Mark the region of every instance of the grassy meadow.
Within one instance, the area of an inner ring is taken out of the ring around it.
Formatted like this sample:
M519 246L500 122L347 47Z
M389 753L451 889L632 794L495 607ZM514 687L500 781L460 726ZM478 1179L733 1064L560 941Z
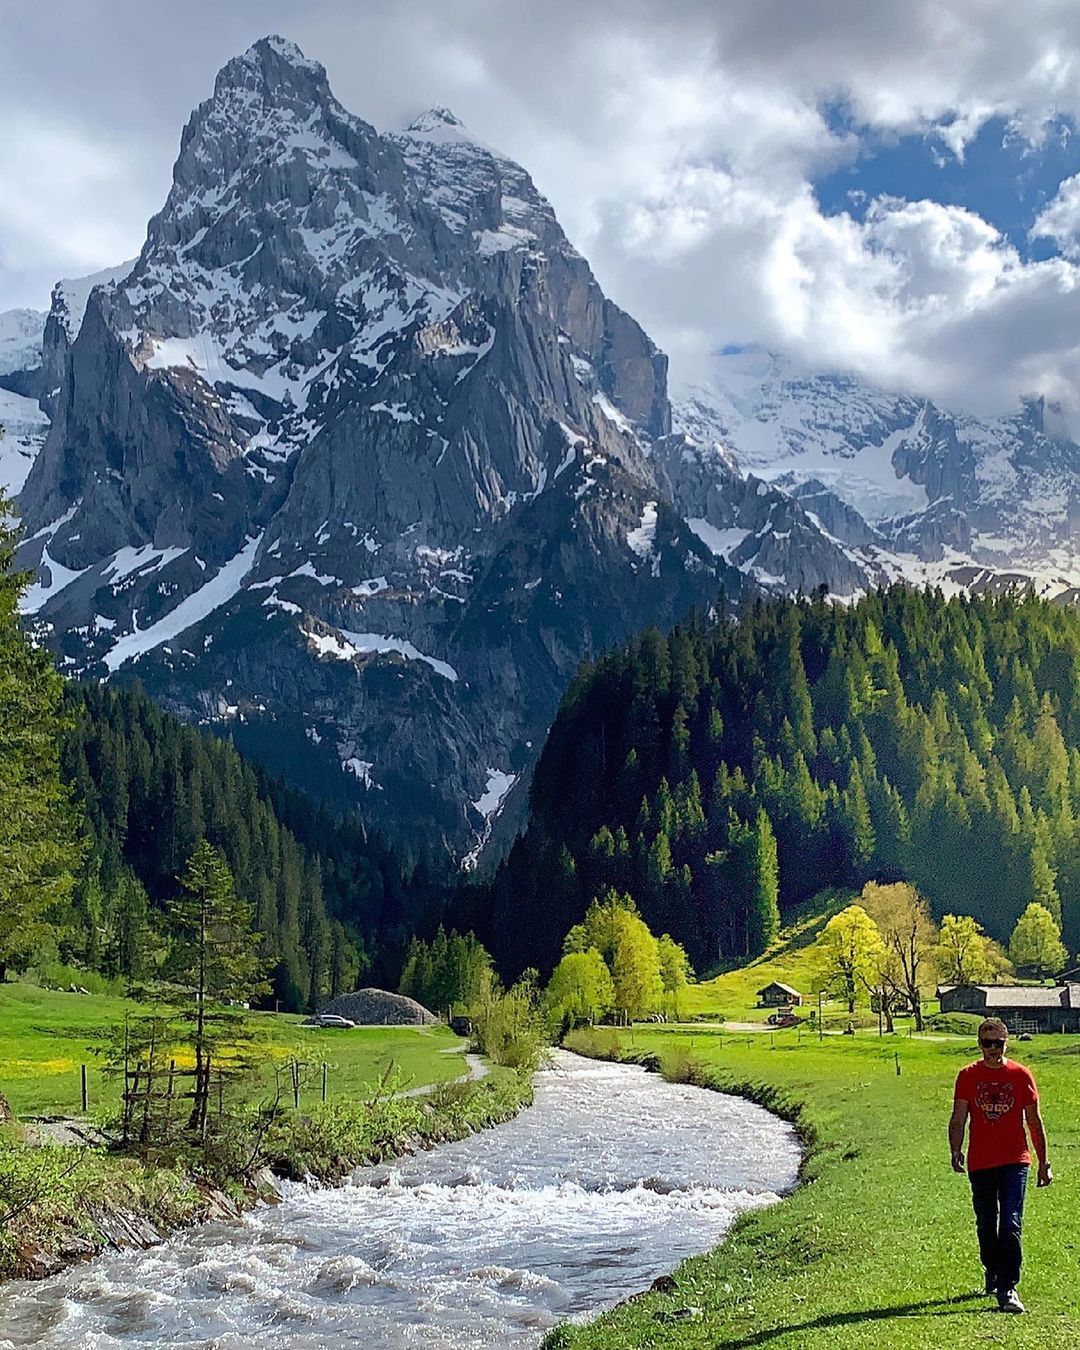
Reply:
M968 1182L951 1170L945 1131L957 1069L977 1056L974 1038L878 1036L876 1030L820 1039L788 1029L769 1036L725 1034L720 1028L637 1028L631 1033L597 1032L593 1051L656 1054L670 1076L750 1094L795 1120L810 1143L802 1186L777 1206L742 1217L723 1246L678 1268L674 1292L648 1295L580 1329L560 1327L546 1344L578 1350L618 1350L622 1347L767 1347L771 1350L869 1349L918 1350L989 1345L1067 1350L1080 1346L1080 1308L1076 1293L1080 1234L1080 1037L1045 1036L1014 1047L1016 1058L1030 1065L1040 1086L1056 1182L1049 1190L1029 1189L1025 1230L1025 1271L1021 1291L1030 1315L1009 1319L983 1296Z
M0 1088L17 1116L81 1114L80 1065L87 1064L90 1112L118 1104L120 1083L103 1075L101 1052L112 1029L122 1024L126 1014L145 1014L147 1006L109 995L63 993L21 983L0 984ZM403 1087L439 1083L459 1076L466 1071L462 1040L445 1027L385 1027L344 1030L306 1028L298 1015L251 1013L251 1025L264 1044L267 1062L285 1067L295 1057L303 1066L301 1104L317 1102L321 1095L321 1064L328 1063L328 1100L363 1097L393 1063ZM271 1091L272 1070L264 1069L261 1082L251 1086L253 1096Z

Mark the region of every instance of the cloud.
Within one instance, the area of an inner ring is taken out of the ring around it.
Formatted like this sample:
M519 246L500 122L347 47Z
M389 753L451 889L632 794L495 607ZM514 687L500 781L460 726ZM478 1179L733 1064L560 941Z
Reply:
M879 199L858 216L822 213L811 187L816 177L854 162L867 135L931 134L959 158L989 117L1001 117L1036 149L1054 113L1080 118L1080 9L1070 0L1031 0L1025 5L959 0L724 0L684 0L664 7L647 0L455 0L415 0L407 6L316 0L300 8L283 0L237 0L227 6L192 0L181 10L123 0L59 0L44 11L22 9L0 52L0 117L5 128L32 126L3 166L7 205L0 205L0 306L44 299L47 277L107 265L137 250L148 218L164 197L181 126L223 62L266 31L283 31L324 64L343 104L383 128L435 103L447 103L477 134L526 165L605 286L672 353L675 374L702 374L710 351L726 343L764 343L815 367L828 366L973 410L1000 411L1028 391L1080 402L1074 333L1080 333L1080 188L1066 183L1035 224L1066 256L1028 263L984 219L942 203ZM842 132L828 109L846 110Z
M1063 181L1054 197L1037 217L1030 232L1030 238L1049 238L1055 241L1063 254L1069 258L1080 259L1080 173Z

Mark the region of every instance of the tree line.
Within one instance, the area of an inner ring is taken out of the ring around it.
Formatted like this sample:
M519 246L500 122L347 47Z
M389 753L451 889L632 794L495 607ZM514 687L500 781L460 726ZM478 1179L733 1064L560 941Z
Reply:
M203 842L219 852L250 923L248 941L270 979L264 998L288 1011L305 1010L354 985L366 968L379 979L396 979L409 937L444 908L447 886L422 865L406 871L355 815L343 818L299 795L246 762L230 742L180 722L156 706L137 683L127 690L69 683L56 672L49 654L28 641L19 624L18 604L30 577L12 570L17 536L8 504L0 496L0 979L10 971L75 967L123 982L151 979L168 967L177 939L168 919L181 893L180 880Z
M870 996L884 1017L886 1029L892 1031L895 1014L914 1015L917 1030L923 1029L922 1000L932 980L954 985L1010 982L1018 975L1041 980L1061 972L1069 957L1053 914L1036 900L1029 903L1014 925L1007 951L970 915L947 914L936 924L923 897L908 882L881 884L869 881L857 899L830 918L810 950L810 963L816 988L844 998L851 1013L860 997Z
M842 608L815 597L752 603L732 625L694 620L666 636L652 630L583 668L565 696L535 772L528 827L491 883L463 896L463 907L502 967L552 969L563 933L608 889L632 896L647 924L684 945L698 968L743 961L767 947L785 910L830 887L859 891L867 881L911 881L936 915L967 915L1003 942L1031 902L1048 909L1074 951L1080 936L1080 614L1030 597L953 598L896 585Z

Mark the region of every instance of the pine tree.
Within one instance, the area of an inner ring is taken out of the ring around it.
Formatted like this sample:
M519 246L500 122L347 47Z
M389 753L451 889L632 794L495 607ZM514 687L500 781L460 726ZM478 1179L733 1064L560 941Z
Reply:
M16 538L10 504L0 492L0 982L11 965L22 967L48 932L47 915L51 907L64 903L73 889L80 851L75 836L75 819L67 789L61 782L59 759L62 725L59 712L63 684L45 650L31 646L18 625L18 603L30 578L12 570Z
M779 891L779 879L777 845L768 815L759 809L748 843L749 894L747 900L747 932L748 954L756 955L765 950L779 932L780 920L778 903Z
M213 1061L227 1044L233 1052L243 1039L243 1016L228 1004L246 1004L265 988L262 966L250 940L251 907L236 895L233 880L223 854L203 840L197 845L182 878L181 889L170 911L175 936L168 968L169 977L185 991L182 1019L188 1027L195 1058L195 1086L189 1128L205 1138Z

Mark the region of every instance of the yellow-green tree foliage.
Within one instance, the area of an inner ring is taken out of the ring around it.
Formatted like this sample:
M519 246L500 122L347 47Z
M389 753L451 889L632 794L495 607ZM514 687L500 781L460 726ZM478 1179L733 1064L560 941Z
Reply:
M658 940L661 980L664 997L665 1012L678 1018L682 1012L681 995L693 977L694 973L685 949L665 932Z
M584 1022L591 1023L611 1012L615 1006L615 989L611 974L599 951L593 946L582 952L569 952L561 958L553 973L545 995L545 1005L550 1026L557 1029L568 1019L575 1024Z
M860 896L860 903L877 926L886 948L886 957L880 972L883 985L895 996L901 996L915 1014L917 1029L922 1030L921 1000L924 989L932 984L934 977L933 957L939 933L925 901L914 887L905 881L885 885L868 881Z
M854 1012L856 1001L861 993L879 985L881 969L886 959L886 948L876 924L860 905L851 905L832 917L815 944L815 955L819 964L822 986L835 992L847 1001L849 1012Z
M942 920L934 956L939 978L946 984L970 984L1007 978L1013 973L1012 964L999 945L986 935L981 926L969 915L946 914Z
M1028 905L1016 924L1009 944L1009 955L1014 965L1028 967L1038 979L1062 970L1068 962L1068 953L1061 940L1059 927L1050 910L1035 901Z

